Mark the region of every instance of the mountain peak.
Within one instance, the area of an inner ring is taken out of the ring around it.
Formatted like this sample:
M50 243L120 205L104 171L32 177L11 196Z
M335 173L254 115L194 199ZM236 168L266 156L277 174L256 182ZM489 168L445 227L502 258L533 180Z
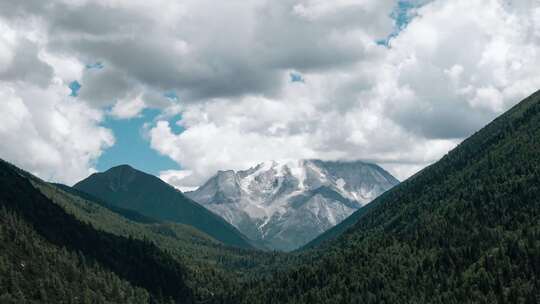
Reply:
M119 165L112 167L105 172L109 171L126 170L135 171L139 171L137 170L128 164L123 164Z
M380 166L359 161L348 161L332 162L309 159L285 159L265 161L245 170L236 171L230 170L221 170L195 191L185 194L210 210L224 218L253 240L262 241L274 249L287 250L295 249L344 219L359 208L399 182Z
M128 175L137 174L141 174L148 175L145 172L138 170L131 166L127 164L121 164L123 165L114 166L103 172L100 174L109 175L125 175L130 174Z

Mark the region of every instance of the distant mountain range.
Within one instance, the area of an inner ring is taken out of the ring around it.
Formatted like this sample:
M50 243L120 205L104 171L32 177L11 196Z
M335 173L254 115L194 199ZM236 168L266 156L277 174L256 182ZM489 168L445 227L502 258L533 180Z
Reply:
M349 162L338 162L315 160L294 160L290 161L273 161L265 162L247 170L239 171L220 171L197 190L184 194L222 217L237 228L248 237L273 249L289 251L300 247L328 229L341 222L351 214L381 194L399 183L394 177L377 165L359 161Z
M167 221L189 225L194 227L227 245L245 248L253 248L249 240L234 227L221 218L193 201L171 186L154 176L135 169L127 165L122 165L110 169L102 173L96 173L75 184L73 188L88 194L118 208L136 211L142 215L162 221Z

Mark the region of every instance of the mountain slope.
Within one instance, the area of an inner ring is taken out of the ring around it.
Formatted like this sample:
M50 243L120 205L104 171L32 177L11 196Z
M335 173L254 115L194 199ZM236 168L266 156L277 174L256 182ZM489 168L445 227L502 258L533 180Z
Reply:
M327 230L300 248L298 250L305 250L314 248L333 240L338 237L354 225L363 214L372 208L376 206L376 204L368 204L359 209L337 225ZM381 196L385 195L384 192Z
M186 271L182 265L168 254L160 250L152 244L145 241L135 240L96 230L88 224L80 221L53 202L32 185L32 181L28 174L5 162L0 160L0 207L6 210L4 214L11 214L23 221L22 225L31 226L34 231L28 235L37 235L47 243L43 247L50 248L33 254L47 256L49 252L63 248L69 252L61 255L68 257L79 255L81 261L86 261L97 268L102 268L135 286L140 286L152 294L155 300L160 302L165 299L174 299L180 302L193 303L193 295L191 290L185 282L184 276ZM29 272L23 272L17 280L27 282L35 278L29 268ZM7 244L15 254L23 256L25 248L13 248L13 244ZM81 281L74 273L68 274L61 280L70 280ZM84 275L85 262L72 266ZM37 269L51 263L37 260L33 266ZM104 280L103 285L108 286L113 280ZM66 300L65 295L58 295L61 299ZM59 282L60 285L67 285L67 282Z
M16 213L0 207L0 303L62 303L69 299L80 299L81 303L89 303L93 300L99 303L105 303L106 299L111 302L120 303L149 303L148 293L144 289L134 287L127 281L121 279L112 272L86 260L83 255L65 250L48 242L39 235L30 224L22 219Z
M185 194L223 217L251 239L268 244L271 248L288 251L299 247L334 225L340 222L356 210L399 182L395 178L378 166L358 161L354 162L332 162L316 160L296 160L279 162L273 161L262 163L245 171L220 171L197 190Z
M184 280L186 284L192 291L196 302L213 303L220 303L220 298L236 288L238 281L244 281L250 278L262 276L271 272L278 268L285 268L295 257L288 255L226 246L192 226L176 223L159 221L142 215L134 211L115 207L88 194L64 185L47 183L21 170L11 167L30 182L34 188L78 221L89 224L95 230L112 234L118 237L154 243L162 252L166 252L178 263L184 266ZM114 283L114 278L110 280L103 280L105 284Z
M244 281L249 278L258 277L275 270L275 267L284 267L283 261L289 261L294 258L287 255L226 246L204 233L191 226L177 223L157 221L141 215L133 211L112 206L90 195L67 186L47 183L35 178L29 177L34 187L56 204L63 208L66 212L75 216L78 220L89 224L97 230L108 232L118 236L147 241L151 241L162 250L168 252L179 262L185 266L186 273L185 280L197 299L206 303L211 300L215 300L218 304L220 295L229 293L236 285L236 281Z
M132 221L140 223L149 224L153 224L160 223L160 221L143 215L135 211L114 206L97 198L92 195L69 186L62 184L55 183L51 185L65 192L82 199L90 202L95 203L116 213Z
M361 211L356 224L335 240L316 250L305 253L303 265L276 274L269 279L251 283L231 303L446 303L537 303L540 295L540 157L540 92L537 92L472 136L436 163L376 199L367 211Z
M180 192L156 177L134 169L126 165L112 168L103 173L96 173L76 184L73 188L87 193L113 206L136 211L142 215L160 220L180 223L192 226L222 242L228 245L246 248L253 248L248 240L235 228L219 217L185 196Z

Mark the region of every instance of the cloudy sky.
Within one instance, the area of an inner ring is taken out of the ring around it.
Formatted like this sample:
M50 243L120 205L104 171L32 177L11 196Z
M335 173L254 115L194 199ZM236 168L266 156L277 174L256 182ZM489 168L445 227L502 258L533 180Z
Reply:
M540 88L540 0L264 0L220 1L198 0L171 1L159 0L57 0L1 0L0 8L0 157L46 179L71 184L95 171L125 162L154 174L183 189L196 186L220 169L244 169L264 160L307 158L354 160L359 159L378 163L402 180L436 160L495 117Z

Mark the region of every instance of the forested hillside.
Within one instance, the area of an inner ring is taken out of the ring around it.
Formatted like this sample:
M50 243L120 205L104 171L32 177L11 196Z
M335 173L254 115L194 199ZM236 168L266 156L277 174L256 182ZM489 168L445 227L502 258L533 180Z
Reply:
M96 173L76 184L74 188L89 194L102 200L110 205L124 209L131 210L152 218L184 224L192 226L225 244L243 248L253 248L248 239L244 236L233 226L228 223L223 219L182 194L182 193L156 177L137 170L127 165L122 165L110 169L102 173Z
M145 289L133 287L129 282L121 279L112 272L87 259L84 255L55 246L47 242L35 232L31 226L14 213L4 207L0 208L0 303L10 304L25 303L148 303L150 297Z
M135 212L115 207L70 187L47 184L33 177L31 182L45 195L68 212L80 220L91 224L94 228L117 235L142 240L148 240L157 245L160 249L169 253L178 261L186 266L186 278L187 283L193 291L197 299L206 301L226 295L237 288L237 282L255 278L269 273L276 268L283 268L297 260L297 255L291 255L275 252L265 252L226 246L202 232L190 226L176 223L158 221L141 215Z
M39 251L64 252L68 257L72 255L76 258L68 263L72 269L83 267L78 261L79 257L107 275L90 284L90 296L103 294L106 299L108 293L99 290L100 286L107 286L107 282L117 285L114 280L115 275L128 281L127 286L142 286L134 292L125 291L125 295L136 294L145 303L147 298L160 303L160 299L175 298L178 303L193 301L214 302L236 290L239 282L261 276L275 268L284 267L296 256L277 253L266 253L258 251L226 246L202 232L186 225L161 221L141 215L133 211L113 206L92 196L67 186L46 183L28 173L2 161L0 165L0 171L3 175L0 181L2 204L6 211L6 217L15 219L18 224L11 230L15 231L26 224L33 237L28 240ZM25 256L22 248L8 242L5 253L13 257ZM27 277L28 272L18 274L20 280L28 289L35 284L34 277ZM60 268L59 281L52 280L59 286L70 286L71 282L63 282L64 269ZM161 275L166 276L169 272L179 270L179 277L160 280ZM153 264L154 258L163 260L170 265L162 266ZM127 299L116 299L113 303L137 303ZM185 298L177 297L178 292L186 292L189 296ZM34 241L34 237L43 239L43 245ZM7 289L9 300L13 298L11 289ZM142 251L128 246L142 246ZM22 290L21 294L25 295L31 290ZM160 290L168 286L172 289ZM149 259L144 262L138 258ZM9 242L18 242L10 238Z
M270 278L248 284L239 295L231 299L231 303L516 303L538 303L540 299L540 93L536 93L465 141L438 162L378 198L367 211L360 210L357 223L336 240L325 244L318 250L305 254L304 264L275 274Z
M3 238L12 238L2 253L8 261L14 257L29 256L29 261L20 260L21 265L30 264L29 272L34 266L38 277L33 277L22 265L17 270L23 273L16 279L17 284L11 292L17 297L30 295L32 299L38 301L39 297L48 295L33 294L32 288L36 288L40 276L48 276L40 271L57 263L61 266L53 269L57 277L62 277L60 273L73 272L72 277L63 277L60 282L52 283L62 287L71 288L77 284L83 284L89 279L83 276L86 263L92 266L90 270L100 275L90 287L96 289L95 294L105 296L108 291L99 287L107 287L117 276L133 285L145 288L156 302L171 299L188 303L193 301L192 291L187 287L184 277L186 272L183 266L167 254L148 242L118 236L105 232L96 230L88 224L79 221L51 201L35 188L27 177L23 176L18 169L2 161L0 161L0 202L5 223L12 222L3 228ZM62 260L54 262L47 260L63 248L63 252L59 255ZM26 232L28 236L22 236L24 243L17 243L17 235L19 226L22 233ZM75 296L80 290L67 290ZM129 290L134 288L125 283L124 289ZM32 227L36 233L26 229L26 225ZM39 260L40 254L45 257L43 261ZM36 246L44 250L32 250ZM106 272L99 269L106 268Z

